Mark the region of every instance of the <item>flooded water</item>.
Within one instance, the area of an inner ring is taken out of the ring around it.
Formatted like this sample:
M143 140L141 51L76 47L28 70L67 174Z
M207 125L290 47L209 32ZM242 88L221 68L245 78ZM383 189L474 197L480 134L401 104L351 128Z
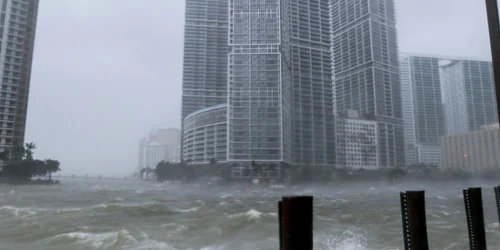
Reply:
M132 181L64 180L61 186L22 186L0 185L0 249L177 249L222 249L226 250L265 249L278 249L277 202L282 195L299 194L314 194L314 231L315 249L403 249L403 244L399 197L399 192L410 189L426 189L428 232L431 249L468 249L468 238L461 190L476 183L441 186L423 185L391 186L375 183L355 183L333 184L328 187L248 188L239 186L217 187L176 186L149 182ZM485 220L489 249L500 249L500 232L494 199L492 185L482 183L485 212Z

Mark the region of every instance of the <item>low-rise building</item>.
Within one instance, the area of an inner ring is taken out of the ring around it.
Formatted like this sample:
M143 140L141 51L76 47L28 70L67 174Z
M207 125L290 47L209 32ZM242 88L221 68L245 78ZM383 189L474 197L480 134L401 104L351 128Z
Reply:
M349 110L345 118L336 118L336 146L337 166L338 168L369 169L373 170L379 168L378 148L377 143L377 125L376 121L359 119L356 111Z
M441 146L423 145L417 145L416 149L417 155L417 162L419 163L423 163L429 165L435 165L439 167L441 169L442 165Z
M227 162L227 104L220 104L196 111L185 117L183 124L183 155L184 161L187 161L193 164L205 164L210 163L211 159L215 159L218 162Z
M487 169L500 168L500 154L498 153L500 150L499 127L498 123L494 124L482 126L481 125L480 130L462 134L442 137L442 165L444 169L460 169L472 172Z

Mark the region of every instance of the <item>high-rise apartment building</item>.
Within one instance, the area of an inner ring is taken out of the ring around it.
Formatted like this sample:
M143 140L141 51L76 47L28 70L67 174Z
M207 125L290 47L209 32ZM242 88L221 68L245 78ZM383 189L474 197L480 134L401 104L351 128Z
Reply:
M253 160L267 162L286 162L292 164L326 165L333 166L335 157L335 146L333 110L333 90L331 66L329 4L331 0L268 0L264 1L228 0L229 11L220 14L220 20L227 20L228 33L226 40L226 53L217 54L221 60L227 60L226 81L221 83L225 84L227 91L227 161L239 163L248 163ZM198 147L183 145L183 152L208 152ZM185 132L182 140L196 141L195 137ZM196 111L183 108L183 118ZM223 107L212 105L215 110L222 112ZM207 159L200 154L194 159ZM199 145L213 145L209 143ZM205 126L201 124L194 127ZM184 67L189 67L185 62Z
M2 118L0 122L0 151L9 151L15 147L22 147L24 143L24 139L30 82L31 72L38 8L38 0L0 0L1 9L0 16L0 72L2 72L2 79L0 93L0 117Z
M441 165L441 158L439 155L433 158L431 157L439 153L441 137L445 135L445 127L441 93L441 85L439 69L439 61L441 60L436 57L421 56L408 54L402 54L400 58L400 68L403 102L403 115L405 127L405 133L406 159L407 165L423 162L425 157L425 163ZM436 160L433 163L432 159Z
M377 121L378 133L379 163L381 167L405 166L405 151L400 78L399 73L398 50L394 2L393 0L332 0L331 10L332 28L332 48L334 65L336 112L341 115L348 110L357 110L362 119L369 119Z
M181 129L183 129L183 123L185 118L190 114L198 110L223 103L227 103L228 43L228 0L186 0L185 17L184 50L182 94Z
M453 135L467 133L471 131L479 130L481 126L498 122L498 118L496 98L494 84L492 63L487 61L467 60L448 60L441 65L441 75L443 99L445 113L446 131L446 135Z
M333 93L331 39L330 10L330 0L296 0L294 1L282 1L282 46L284 53L282 66L283 72L288 75L282 78L290 82L289 86L283 86L283 96L290 96L292 112L292 160L294 164L307 165L331 166L335 164L335 123L333 115Z
M227 66L228 36L228 0L186 0L185 19L184 50L182 98L182 120L189 114L199 109L227 102Z
M229 60L228 135L228 161L287 161L289 154L284 155L286 145L283 139L283 123L289 121L284 121L283 114L284 105L281 91L282 85L280 41L280 0L270 0L265 2L255 1L229 1L230 9L230 16L229 43L230 47Z

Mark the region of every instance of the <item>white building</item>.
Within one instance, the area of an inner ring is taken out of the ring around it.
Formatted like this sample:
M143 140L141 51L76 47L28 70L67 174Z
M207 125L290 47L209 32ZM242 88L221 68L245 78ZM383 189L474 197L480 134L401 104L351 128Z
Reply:
M145 167L154 168L156 168L156 166L159 162L164 161L169 161L168 159L168 155L169 151L168 147L157 142L151 142L146 145L145 150Z
M155 129L151 131L147 137L140 139L139 144L138 166L139 170L146 167L155 168L158 162L162 161L162 160L170 162L180 162L180 130L175 128L169 128L167 129Z
M336 123L336 145L337 167L341 168L366 169L374 170L379 168L378 148L377 143L378 138L377 131L377 122L374 121L358 119L358 115L356 111L349 110L346 118L337 118Z
M440 169L442 165L441 146L423 145L417 145L416 149L417 153L417 161L420 163L424 163L428 165L430 164L438 166Z

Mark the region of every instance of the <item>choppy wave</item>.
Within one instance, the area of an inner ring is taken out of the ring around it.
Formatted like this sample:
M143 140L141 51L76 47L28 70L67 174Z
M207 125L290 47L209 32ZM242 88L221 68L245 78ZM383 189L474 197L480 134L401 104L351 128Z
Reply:
M25 218L35 216L37 213L35 209L31 208L21 208L9 206L3 206L1 207L0 208L0 215L1 217L5 216L6 217L13 216L17 218Z
M150 239L143 232L142 236L143 240L138 239L126 230L121 230L116 232L97 233L83 232L71 232L57 235L46 240L43 242L49 247L68 247L66 248L75 247L89 249L159 249L176 250L166 243Z

